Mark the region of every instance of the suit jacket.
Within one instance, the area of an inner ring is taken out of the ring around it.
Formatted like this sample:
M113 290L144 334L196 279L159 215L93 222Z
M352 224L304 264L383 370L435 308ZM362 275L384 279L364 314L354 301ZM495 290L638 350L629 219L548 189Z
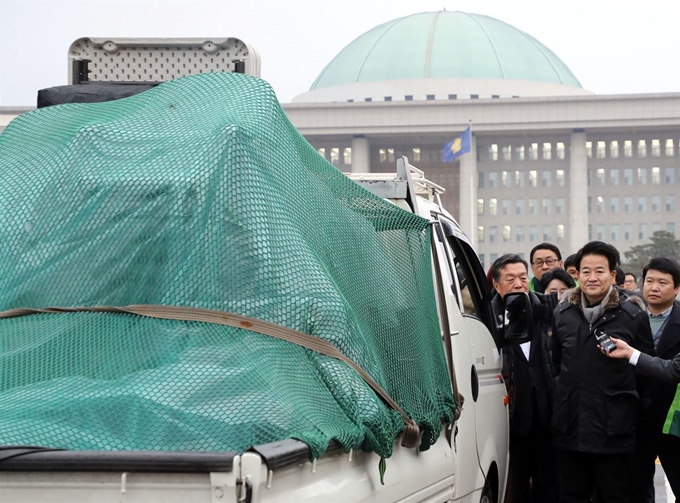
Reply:
M667 360L641 353L636 366L637 373L643 376L664 381L675 384L680 384L680 353L676 354L672 360Z
M652 382L650 386L651 407L650 412L651 427L659 447L663 447L667 436L661 433L668 411L676 392L677 384L658 380ZM656 356L663 360L674 360L680 353L680 302L675 301L669 318L662 330L656 348ZM638 368L637 372L642 373L642 370L649 367L649 359L641 356L642 368ZM652 363L653 368L658 366ZM673 367L673 362L669 365Z

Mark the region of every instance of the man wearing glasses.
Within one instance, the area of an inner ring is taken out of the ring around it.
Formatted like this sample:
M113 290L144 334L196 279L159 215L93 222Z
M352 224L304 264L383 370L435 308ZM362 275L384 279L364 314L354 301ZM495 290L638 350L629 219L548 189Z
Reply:
M529 282L529 287L531 291L543 293L543 288L540 281L543 275L548 271L555 268L562 268L563 264L562 260L561 253L558 247L550 243L544 242L534 247L530 253L530 261L534 277Z

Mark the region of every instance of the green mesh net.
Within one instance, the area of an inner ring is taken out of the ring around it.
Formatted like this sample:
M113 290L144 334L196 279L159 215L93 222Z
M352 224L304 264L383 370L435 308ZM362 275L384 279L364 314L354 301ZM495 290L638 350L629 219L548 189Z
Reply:
M290 124L270 87L262 80L240 74L207 74L170 81L140 95L110 103L55 106L24 114L13 121L0 138L0 309L143 304L208 308L257 318L329 340L370 374L424 430L422 449L437 439L443 419L450 419L455 409L439 332L430 263L430 230L426 221L370 194L324 160ZM244 451L253 446L292 437L306 442L317 457L334 438L346 449L361 447L387 457L404 423L347 364L288 342L243 329L198 322L160 320L129 314L79 312L66 314L40 314L0 320L0 445L35 445L78 450Z

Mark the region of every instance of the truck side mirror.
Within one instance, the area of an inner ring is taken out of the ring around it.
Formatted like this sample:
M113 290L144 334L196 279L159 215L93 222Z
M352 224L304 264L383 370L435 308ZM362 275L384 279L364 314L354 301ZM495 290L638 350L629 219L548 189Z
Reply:
M503 298L503 335L504 339L507 344L518 344L531 341L534 330L534 325L531 301L529 295L525 292L515 292L506 294Z

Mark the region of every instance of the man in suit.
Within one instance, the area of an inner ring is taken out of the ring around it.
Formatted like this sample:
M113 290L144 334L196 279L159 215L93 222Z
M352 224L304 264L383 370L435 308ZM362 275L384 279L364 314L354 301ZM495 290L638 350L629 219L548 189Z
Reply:
M608 353L603 349L601 349L602 353L612 358L623 358L628 359L631 364L636 366L636 373L650 378L665 381L671 384L680 384L680 353L676 354L672 360L665 360L661 358L642 353L629 345L624 341L612 337L610 338L617 348Z
M548 316L552 314L547 297L533 293L529 293L536 323L535 335L532 341L503 349L504 367L503 371L510 398L510 469L508 485L516 503L533 501L535 503L558 502L559 496L556 461L550 435L551 397L554 386L551 368ZM497 258L492 267L493 285L498 294L492 301L494 312L503 319L503 297L510 292L529 292L528 280L528 264L518 255L508 254Z

